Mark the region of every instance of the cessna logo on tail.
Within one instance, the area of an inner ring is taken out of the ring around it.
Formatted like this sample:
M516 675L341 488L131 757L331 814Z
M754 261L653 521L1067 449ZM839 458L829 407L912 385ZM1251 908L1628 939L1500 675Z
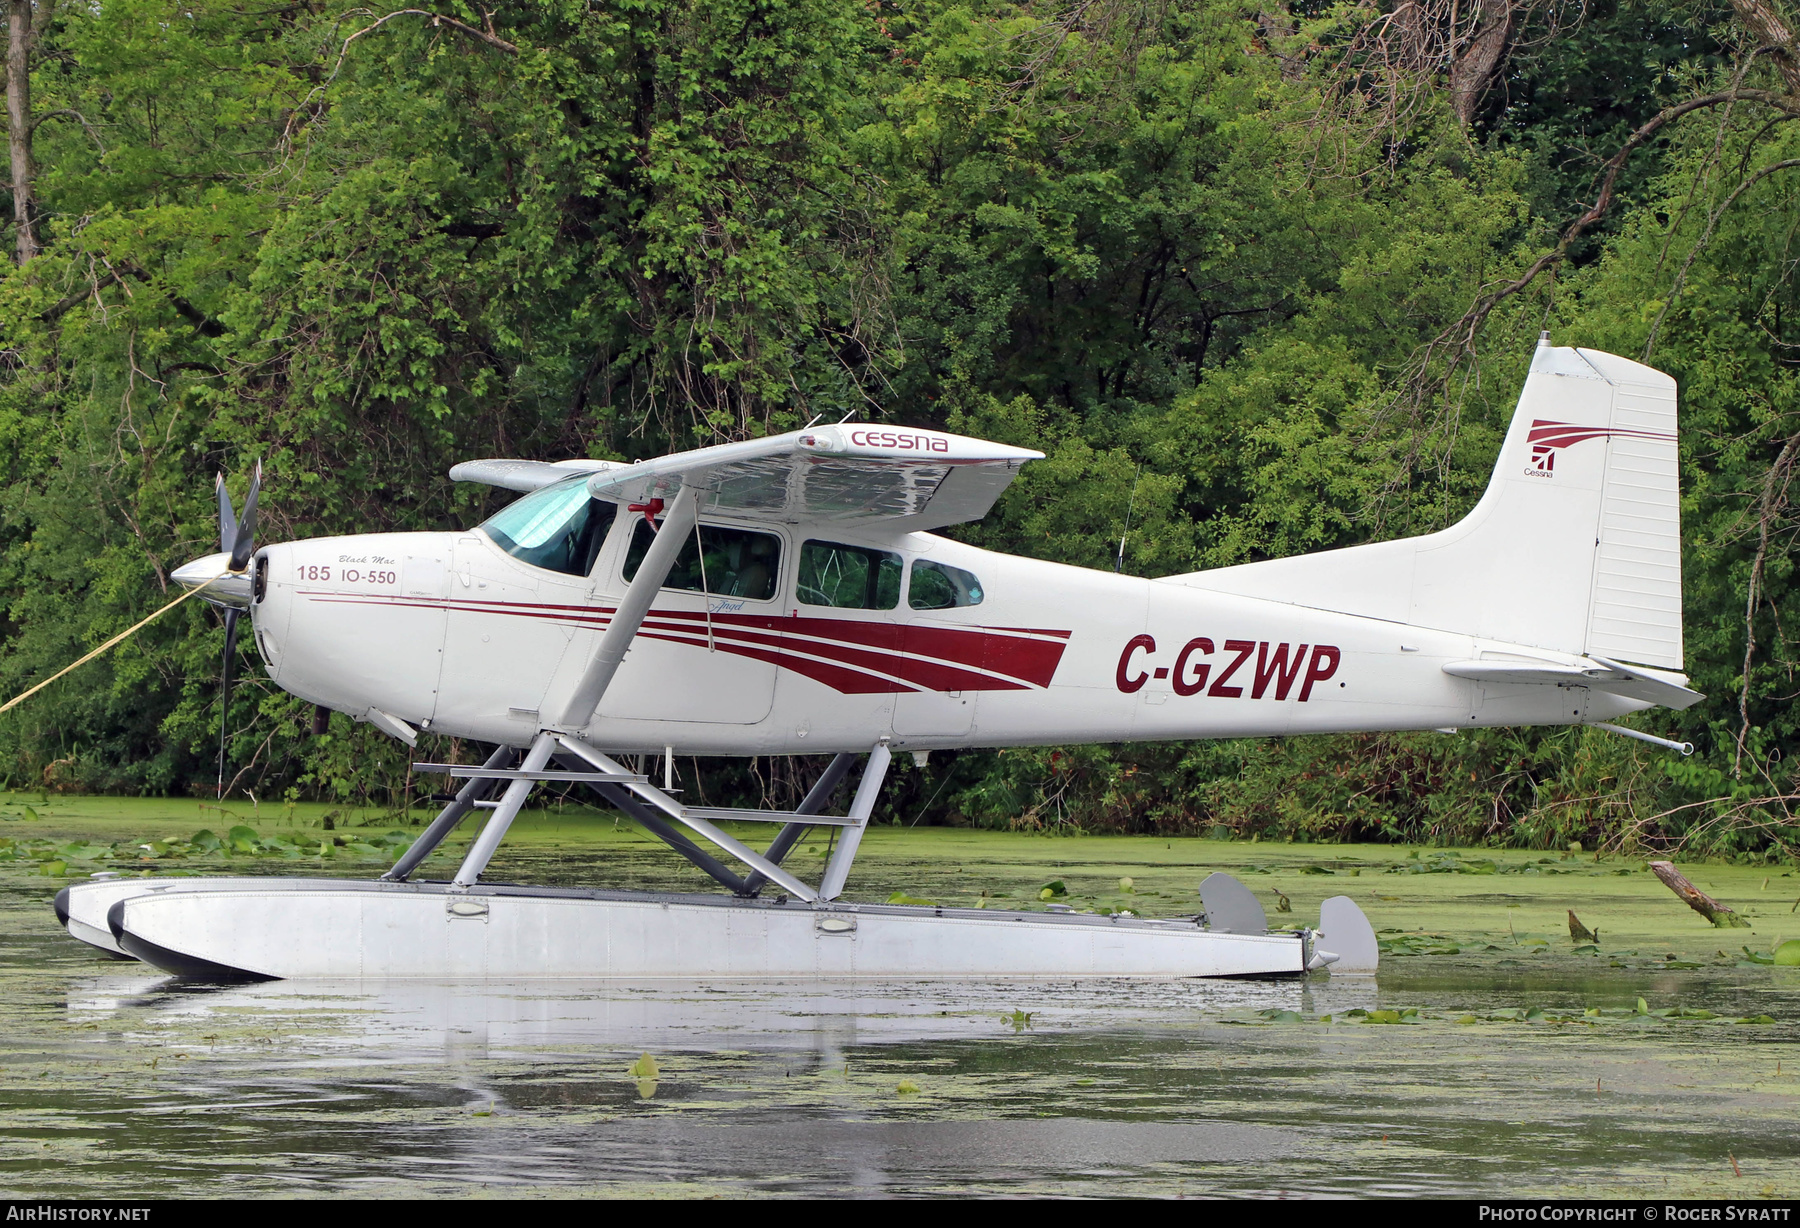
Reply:
M1528 434L1528 441L1531 446L1531 466L1523 471L1527 476L1553 478L1557 452L1561 449L1593 438L1623 438L1674 442L1675 436L1669 433L1610 427L1587 427L1545 420L1534 420Z

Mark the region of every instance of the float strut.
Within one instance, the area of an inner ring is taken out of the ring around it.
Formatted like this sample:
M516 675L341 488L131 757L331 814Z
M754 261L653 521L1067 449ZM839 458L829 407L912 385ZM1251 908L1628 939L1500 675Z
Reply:
M381 876L383 881L406 881L415 869L447 838L474 807L476 802L484 798L493 782L470 778L428 827L401 856L390 870ZM512 746L500 745L488 759L483 767L499 768L507 765L514 752Z
M848 753L838 753L796 809L796 814L816 814L824 810L837 786L847 774L855 758ZM773 864L779 865L791 849L812 825L793 821L785 825L772 842L764 855ZM755 895L768 880L759 872L753 872L746 881L743 894Z
M828 901L836 899L841 893L891 760L887 739L883 738L872 750L848 814L851 823L844 827L835 850L828 864L819 891L819 898Z
M589 781L589 785L606 803L634 820L721 884L740 896L751 894L746 888L746 881L685 837L681 832L665 821L649 806L639 801L625 787ZM584 761L573 755L558 755L558 763L575 770L588 767Z
M514 779L508 786L496 808L478 835L454 879L455 886L466 889L477 880L528 797L536 781L528 778ZM540 773L556 748L557 742L553 734L539 733L520 767L524 773Z

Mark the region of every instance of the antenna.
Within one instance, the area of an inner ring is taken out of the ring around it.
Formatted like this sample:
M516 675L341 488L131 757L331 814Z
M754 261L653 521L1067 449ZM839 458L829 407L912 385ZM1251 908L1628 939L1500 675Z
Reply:
M815 414L800 430L808 429L815 424L822 418L823 414Z
M845 415L840 419L838 425L848 421L856 412L854 406L851 410L847 411Z
M1118 549L1115 566L1115 574L1121 573L1126 540L1128 535L1135 502L1135 493L1141 476L1142 464L1141 461L1134 476L1134 480L1128 504L1128 511Z

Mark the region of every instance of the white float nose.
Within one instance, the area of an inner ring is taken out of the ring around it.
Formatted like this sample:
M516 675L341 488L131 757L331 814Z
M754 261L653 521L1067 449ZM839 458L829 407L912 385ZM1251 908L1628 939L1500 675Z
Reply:
M194 560L174 570L171 574L172 579L188 588L196 588L213 581L201 598L220 605L247 608L251 604L252 585L249 573L230 574L230 553L220 552Z

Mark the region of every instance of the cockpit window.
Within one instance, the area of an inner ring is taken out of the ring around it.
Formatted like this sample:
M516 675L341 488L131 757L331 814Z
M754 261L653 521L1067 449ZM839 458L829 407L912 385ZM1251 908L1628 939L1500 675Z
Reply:
M507 553L531 565L566 574L587 576L617 513L617 504L588 497L586 474L529 493L483 523L480 528Z
M698 548L694 533L690 532L662 587L705 592L711 595L766 600L775 595L780 555L780 539L769 534L702 523L699 534L705 545L704 558ZM654 539L648 525L641 520L636 525L623 570L625 581L633 580Z
M923 559L913 561L908 596L908 605L915 610L933 610L973 606L981 603L984 595L980 579L968 571Z

